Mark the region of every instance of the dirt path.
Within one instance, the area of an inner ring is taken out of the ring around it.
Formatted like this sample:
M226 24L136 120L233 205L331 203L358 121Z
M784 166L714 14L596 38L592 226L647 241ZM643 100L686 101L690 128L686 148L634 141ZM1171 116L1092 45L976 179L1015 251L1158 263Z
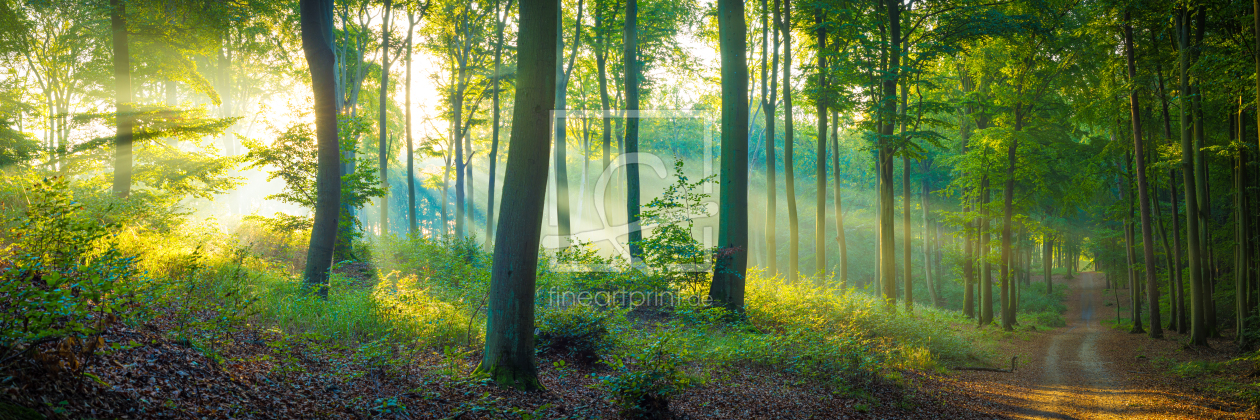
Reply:
M1073 291L1067 315L1068 327L1063 331L1050 337L1041 360L1040 378L1039 385L1032 387L1028 400L1029 404L1017 413L1017 417L1028 418L1084 418L1099 419L1122 418L1124 399L1122 395L1123 384L1113 376L1099 351L1099 342L1109 329L1101 325L1096 315L1103 306L1102 297L1104 282L1101 276L1094 273L1082 273Z
M1039 333L1026 333L1011 340L1002 350L1019 356L1020 366L1015 373L965 372L956 376L951 384L970 401L970 405L1001 418L1034 419L1181 419L1252 418L1248 413L1240 413L1241 409L1201 395L1197 386L1167 373L1166 369L1151 364L1147 356L1179 351L1181 337L1170 331L1164 340L1156 340L1108 327L1099 321L1114 317L1115 305L1106 294L1104 277L1099 273L1086 272L1071 280L1056 279L1057 287L1071 287L1065 328Z

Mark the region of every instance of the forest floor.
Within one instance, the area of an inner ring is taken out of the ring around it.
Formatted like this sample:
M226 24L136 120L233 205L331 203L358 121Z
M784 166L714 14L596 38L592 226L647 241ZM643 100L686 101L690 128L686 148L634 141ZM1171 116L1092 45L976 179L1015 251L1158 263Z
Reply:
M506 390L468 374L478 361L474 352L418 352L366 359L360 351L318 340L284 336L272 329L245 327L223 332L212 351L171 338L176 318L160 317L136 328L113 327L102 337L106 343L124 343L120 350L96 355L82 377L31 370L0 380L0 419L6 419L7 402L33 408L48 418L298 418L505 419L550 418L593 419L617 417L617 408L598 385L609 369L553 357L540 358L539 375L547 391L528 393ZM1128 295L1104 288L1102 274L1085 273L1073 280L1055 279L1059 287L1071 287L1065 328L986 333L997 341L997 354L1018 356L1019 367L1013 372L889 370L886 379L844 392L774 368L738 365L704 373L709 379L669 403L674 418L693 419L769 418L976 419L1002 418L1095 419L1125 418L1164 419L1256 418L1256 411L1237 395L1255 369L1252 362L1231 362L1239 353L1228 339L1213 340L1209 349L1186 349L1184 336L1171 332L1157 341L1105 320Z
M1190 419L1257 418L1257 411L1239 397L1239 392L1256 372L1252 361L1230 361L1239 355L1236 345L1228 338L1211 340L1209 349L1186 347L1187 337L1166 329L1164 339L1150 339L1147 335L1129 333L1130 324L1107 319L1111 314L1130 316L1127 309L1117 309L1129 302L1127 290L1106 289L1104 274L1087 272L1072 279L1055 278L1056 285L1073 288L1068 298L1067 326L1050 331L1013 333L1000 346L999 352L1019 357L1019 366L1014 373L967 371L943 380L954 384L953 389L975 401L985 401L974 408L999 417L1026 419Z

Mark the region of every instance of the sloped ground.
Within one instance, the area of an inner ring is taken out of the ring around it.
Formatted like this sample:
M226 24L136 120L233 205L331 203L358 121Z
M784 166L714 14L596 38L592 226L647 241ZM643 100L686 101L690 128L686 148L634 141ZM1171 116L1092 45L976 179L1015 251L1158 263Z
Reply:
M211 345L193 346L166 338L162 333L175 325L167 318L136 329L114 325L103 337L108 347L118 343L123 349L96 354L83 375L57 373L32 365L5 380L0 392L4 399L36 410L50 418L436 418L490 419L495 418L616 418L618 413L597 384L603 371L553 359L540 359L541 379L548 391L527 393L501 389L458 372L470 372L476 360L474 356L385 348L385 359L364 358L363 352L314 340L285 338L276 333L245 328L219 338ZM670 405L677 418L990 418L942 387L940 381L912 372L903 372L900 380L843 396L784 373L749 367L708 373L710 383L691 390Z

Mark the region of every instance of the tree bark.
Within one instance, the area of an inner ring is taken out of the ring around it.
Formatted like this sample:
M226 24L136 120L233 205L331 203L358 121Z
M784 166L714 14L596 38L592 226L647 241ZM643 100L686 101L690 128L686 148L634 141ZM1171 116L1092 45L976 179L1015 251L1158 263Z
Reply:
M749 117L748 90L748 71L746 59L746 26L743 0L720 0L718 6L719 39L721 60L722 99L720 196L718 252L709 296L719 305L734 313L743 313L748 247L748 121Z
M924 160L921 165L922 171L920 203L921 207L923 237L922 244L925 279L925 284L929 293L930 302L934 307L940 304L936 288L936 284L940 279L935 277L940 273L934 273L932 265L932 249L933 247L931 231L929 227L929 197L930 189L928 173L929 170L928 161Z
M111 25L113 49L113 71L115 86L116 116L116 135L114 140L115 154L112 190L115 196L122 198L128 198L131 188L133 165L133 140L134 120L132 104L132 97L129 47L125 0L111 0Z
M491 245L495 234L494 229L497 216L495 208L497 173L497 161L499 145L501 102L500 103L501 85L503 76L501 63L502 59L503 36L505 23L511 11L513 0L508 0L502 12L501 18L496 9L496 37L494 55L494 76L492 94L491 126L492 134L492 143L488 158L488 177L486 219L486 235L487 247ZM497 9L499 2L495 1Z
M639 110L639 93L638 34L637 20L638 14L637 0L626 0L623 34L624 40L624 78L627 112L624 146L626 156L627 196L627 212L631 258L632 262L642 258L642 251L638 243L643 240L640 224L640 185L637 153L638 153L639 120L637 115Z
M383 194L380 199L380 236L388 235L388 200L389 196L388 167L388 144L386 120L387 120L389 76L390 61L389 56L389 28L392 4L392 0L384 0L384 12L382 16L382 38L381 85L379 95L379 128L378 157L379 175Z
M1140 284L1136 275L1137 258L1134 250L1135 246L1134 223L1133 219L1134 209L1134 193L1133 189L1134 179L1133 152L1127 152L1126 157L1125 185L1121 190L1128 205L1128 211L1125 217L1125 230L1126 252L1128 263L1128 286L1130 290L1131 310L1133 325L1129 333L1145 333L1141 315L1141 308L1142 300L1140 294Z
M406 58L405 101L405 130L407 153L408 223L408 234L414 238L418 233L416 213L414 154L412 127L411 93L413 40L415 27L417 22L414 17L414 11L408 10L408 31L405 50Z
M881 117L883 128L879 141L880 207L879 229L881 233L880 248L880 282L886 306L890 310L894 310L897 296L895 254L893 194L893 136L896 125L897 85L899 73L901 32L900 27L900 0L887 0L886 5L890 43L887 56L888 64L887 71L883 81L883 91L881 101Z
M792 22L791 1L785 1L782 25L784 44L783 84L785 119L784 156L785 190L787 203L789 235L789 257L787 278L789 284L796 284L799 276L799 230L794 171L794 133L793 100L791 80L792 62Z
M912 266L912 244L913 240L911 226L912 201L911 196L911 182L910 159L908 154L903 154L903 169L902 173L903 205L902 219L903 231L903 282L906 312L913 312L913 289Z
M1156 273L1155 267L1154 242L1152 228L1151 202L1146 172L1146 156L1142 139L1139 98L1137 90L1131 90L1130 95L1130 109L1134 146L1134 154L1136 158L1136 172L1141 216L1144 261L1150 329L1149 334L1151 338L1162 338L1163 334L1160 316L1159 289L1155 279ZM1132 35L1132 28L1129 22L1130 12L1126 10L1124 32L1127 67L1130 81L1136 81L1136 68Z
M560 247L566 247L570 242L570 236L572 232L570 212L570 196L568 184L567 159L567 119L565 113L567 109L567 87L577 54L578 47L580 43L581 23L584 2L579 0L575 18L574 35L569 61L567 65L562 64L563 56L557 56L557 72L555 109L558 113L553 129L555 138L553 158L555 175L558 237ZM557 29L557 51L563 51L564 42L562 29Z
M773 19L773 34L774 38L771 71L771 86L768 100L763 99L763 105L766 110L765 116L766 132L766 197L767 201L766 220L766 233L768 272L770 276L776 276L780 273L777 261L777 157L778 153L775 144L777 95L779 88L778 82L779 52L779 38L782 29L781 22L781 0L774 0Z
M518 58L518 81L514 99L512 132L503 193L504 207L513 210L498 219L487 311L486 343L482 361L477 370L486 374L499 385L528 391L542 389L537 377L534 340L534 312L535 284L547 178L536 175L547 172L551 125L542 123L528 124L521 122L534 121L549 121L555 98L556 39L560 14L560 0L521 0L518 41L519 51L530 51Z
M848 263L847 243L842 211L840 163L839 158L838 125L838 114L837 110L832 110L832 120L837 122L831 125L831 145L833 151L831 157L833 174L834 208L836 223L839 259L837 268L840 288L843 289L849 285L848 274Z
M299 5L302 43L312 81L317 150L316 201L313 224L303 275L303 283L308 288L314 288L319 296L325 297L327 293L326 287L332 263L341 206L340 150L339 146L335 91L333 41L333 0L301 0Z
M816 190L815 262L815 273L821 280L826 272L826 222L827 146L826 142L828 119L827 95L828 95L826 50L827 46L827 33L824 25L825 19L824 12L820 9L816 11L815 23L818 27L816 31L818 78L818 91L815 98L817 120L816 153L816 168L815 172Z
M1203 261L1201 257L1198 196L1194 173L1193 157L1195 153L1188 101L1190 56L1189 51L1189 10L1183 8L1178 10L1175 16L1178 39L1178 55L1180 70L1180 92L1178 96L1180 104L1182 159L1181 165L1186 203L1187 239L1187 248L1189 265L1192 313L1190 331L1190 345L1206 346L1207 330L1203 278Z

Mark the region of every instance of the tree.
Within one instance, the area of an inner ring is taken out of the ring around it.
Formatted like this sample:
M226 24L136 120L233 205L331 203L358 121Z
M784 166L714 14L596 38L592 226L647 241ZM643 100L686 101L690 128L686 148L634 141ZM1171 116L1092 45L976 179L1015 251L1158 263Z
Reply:
M554 146L554 168L556 184L557 221L559 239L561 248L568 245L571 233L570 198L568 183L567 160L567 118L563 115L567 108L567 88L576 60L581 39L583 8L584 4L583 0L578 0L578 7L575 15L574 34L568 64L563 64L563 56L558 56L555 107L559 114L555 120L554 128L556 140ZM563 29L557 32L558 49L562 51L564 46Z
M114 145L115 151L113 182L113 192L117 197L126 198L130 195L133 160L133 115L130 60L126 14L126 2L122 0L111 0L111 25L113 44L113 71L115 86L116 132Z
M722 110L720 194L718 253L715 263L712 284L709 294L714 301L734 313L742 313L748 251L748 209L748 71L746 59L746 27L743 0L723 0L718 3L719 38L722 68Z
M1177 35L1178 59L1180 70L1180 89L1179 100L1181 120L1181 148L1182 152L1181 167L1186 205L1187 245L1190 279L1191 299L1191 310L1190 345L1207 346L1207 332L1205 303L1206 299L1203 282L1203 262L1200 239L1200 221L1197 186L1195 180L1194 156L1196 152L1194 148L1189 101L1186 94L1189 90L1190 44L1189 23L1191 11L1183 6L1174 14Z
M767 201L766 218L766 232L768 271L771 275L777 275L779 271L777 263L777 189L776 170L777 151L775 146L776 112L777 96L778 90L779 36L781 32L781 0L774 0L773 19L773 50L770 69L771 86L768 99L763 95L763 106L766 110L765 116L766 150L766 197ZM763 22L765 18L763 13Z
M380 199L380 235L388 235L389 230L388 219L388 178L387 174L388 166L388 136L386 123L389 83L389 69L390 65L389 54L389 38L392 0L384 0L384 12L382 16L382 28L381 45L382 55L380 76L381 80L379 104L379 142L378 155L379 175L382 187L385 193Z
M897 105L897 89L899 74L901 33L900 20L901 0L886 0L886 15L890 40L887 53L888 65L883 77L880 104L880 118L882 125L878 142L879 200L880 204L879 211L879 277L885 303L889 309L893 311L897 296L895 256L893 197L893 136L896 125Z
M638 0L626 0L623 31L624 87L628 115L625 130L624 151L626 155L627 199L627 213L629 234L630 256L632 261L643 257L639 244L643 239L640 225L640 184L637 160L639 129L639 101L640 67L638 55Z
M499 385L529 391L542 389L537 377L534 340L534 300L540 238L547 178L535 175L547 172L550 136L550 126L546 124L513 124L502 199L505 208L514 209L499 219L496 234L487 316L486 342L482 360L477 370L487 375ZM514 96L513 121L549 121L555 98L557 44L560 14L560 0L522 0L520 4L518 40L519 51L530 51L518 58L518 83Z
M413 237L418 235L417 219L416 214L417 209L416 196L414 157L412 126L411 85L412 81L413 41L415 28L420 19L416 19L414 6L408 6L408 28L404 54L406 54L405 109L405 128L407 160L408 233ZM423 19L424 9L420 13L420 18Z
M320 296L326 296L326 286L332 263L334 243L336 239L341 196L340 157L337 120L334 73L335 59L333 52L333 0L301 0L299 4L302 45L311 75L315 114L318 169L316 181L317 197L312 230L303 277L304 284L309 288L316 287Z
M1130 113L1136 161L1136 172L1141 215L1144 259L1150 329L1150 338L1162 338L1162 328L1160 318L1159 289L1155 277L1154 241L1152 231L1151 204L1146 172L1146 156L1143 145L1138 92L1134 88L1130 93ZM1136 80L1136 69L1132 36L1132 27L1130 23L1130 12L1125 10L1124 38L1128 75L1131 82Z
M827 141L828 109L826 95L827 88L827 32L824 24L826 20L824 12L821 7L816 10L815 21L816 28L817 92L815 96L815 101L817 124L815 161L816 203L815 252L815 274L821 277L826 273L826 225Z
M501 82L504 77L501 66L503 45L504 27L513 5L513 0L508 0L500 16L498 9L500 2L495 1L496 25L496 37L494 55L492 98L491 119L492 129L492 143L488 158L489 162L488 175L486 218L486 238L488 245L494 236L494 224L496 219L495 206L496 182L500 126L500 106Z
M784 43L783 86L785 119L784 144L784 159L785 187L787 203L789 232L788 284L796 284L799 274L799 234L794 169L794 132L792 90L791 80L792 62L792 24L791 1L784 1L782 28Z

